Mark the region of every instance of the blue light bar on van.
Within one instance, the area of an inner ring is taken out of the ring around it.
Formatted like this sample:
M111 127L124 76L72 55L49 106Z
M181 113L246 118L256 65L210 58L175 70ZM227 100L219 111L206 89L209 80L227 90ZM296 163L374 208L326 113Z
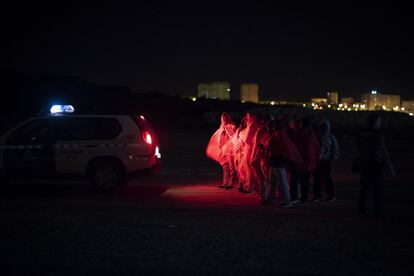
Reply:
M65 113L74 113L75 110L73 106L71 105L53 105L50 110L51 115L52 114Z

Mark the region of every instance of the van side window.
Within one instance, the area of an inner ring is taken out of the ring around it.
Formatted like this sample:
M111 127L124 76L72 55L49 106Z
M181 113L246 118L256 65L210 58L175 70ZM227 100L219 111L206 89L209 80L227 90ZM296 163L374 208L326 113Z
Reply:
M34 120L27 123L15 130L9 137L6 144L13 145L38 145L51 143L53 139L52 129L52 125L49 119L39 119L38 120Z
M120 123L114 118L60 118L58 124L58 140L108 140L116 138L120 133L122 129Z

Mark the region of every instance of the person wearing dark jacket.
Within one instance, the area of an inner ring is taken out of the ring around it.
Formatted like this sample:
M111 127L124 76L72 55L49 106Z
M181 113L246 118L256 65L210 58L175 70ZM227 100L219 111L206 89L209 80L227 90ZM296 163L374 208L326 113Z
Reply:
M319 135L321 143L320 161L318 167L315 172L314 177L314 201L318 202L322 199L321 196L321 187L323 182L325 186L327 194L327 201L334 201L336 198L333 180L331 175L332 167L333 162L339 158L340 153L339 146L337 140L330 130L330 124L327 119L320 124L319 129Z
M358 200L358 214L362 215L366 214L366 203L370 188L372 189L374 210L375 217L384 217L383 196L383 182L382 182L384 167L387 166L392 176L396 175L385 144L385 140L384 136L380 130L381 124L381 117L377 114L371 114L368 118L368 128L359 133L357 143L361 167L360 190Z

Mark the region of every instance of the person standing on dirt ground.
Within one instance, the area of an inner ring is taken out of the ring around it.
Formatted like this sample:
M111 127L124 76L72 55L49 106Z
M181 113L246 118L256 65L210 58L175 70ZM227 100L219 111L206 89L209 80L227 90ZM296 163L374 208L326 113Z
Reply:
M264 200L264 196L267 194L268 184L268 171L269 171L266 158L265 147L270 136L269 126L270 116L262 116L260 119L260 125L257 131L253 140L253 149L250 164L253 172L256 179L257 186L255 189L260 198Z
M235 169L234 162L234 158L233 151L228 149L232 147L224 147L229 143L230 143L233 136L237 128L232 119L228 113L224 112L222 115L221 119L223 131L222 130L220 141L220 146L219 144L221 155L221 164L223 168L223 185L219 186L219 188L231 189L234 185L237 180L237 175Z
M296 147L291 138L287 129L288 123L288 118L284 117L276 121L275 131L270 138L268 144L266 151L268 154L268 162L270 169L269 184L269 190L266 200L259 202L264 205L275 203L276 198L275 198L277 186L281 185L282 194L284 201L279 207L290 207L292 206L286 169L296 163L302 162L302 159Z
M244 158L242 161L244 165L246 177L245 180L245 185L243 186L243 190L249 193L255 192L258 185L258 181L255 176L253 168L251 167L251 163L252 155L254 147L254 141L255 135L260 125L259 123L258 116L254 114L247 113L246 116L246 124L247 122L245 134L242 138L244 141Z
M229 189L232 188L237 179L234 163L234 160L232 146L227 146L231 141L231 139L235 133L236 127L233 121L228 113L224 112L221 117L221 123L220 127L213 135L208 144L206 151L206 155L217 162L222 166L223 170L223 183L218 188L225 188Z
M367 122L368 123L367 128L359 133L357 143L361 167L360 188L357 207L358 207L358 215L366 215L366 202L369 194L369 190L372 189L373 197L374 216L377 218L384 218L383 189L383 174L385 166L387 166L389 171L392 176L395 176L395 171L390 159L386 146L384 135L381 131L381 117L375 113L369 115Z
M311 176L319 164L320 150L320 144L316 134L312 127L312 121L311 117L303 117L300 122L300 126L297 130L292 130L292 138L302 158L302 162L296 163L292 167L292 180L291 191L292 203L297 203L299 198L298 188L300 187L300 203L308 203L308 198L309 184Z
M241 120L240 125L232 139L234 139L233 146L235 166L238 179L237 190L242 193L250 193L244 189L245 183L246 183L247 173L244 160L245 160L245 142L247 123L247 118L246 116Z
M319 128L319 137L321 142L321 146L320 159L319 165L315 172L314 177L314 201L318 202L322 199L321 195L321 191L322 183L325 185L327 194L327 201L335 201L336 197L334 187L334 183L331 175L332 167L333 162L339 158L340 153L339 146L337 140L330 130L330 124L328 120L321 121Z

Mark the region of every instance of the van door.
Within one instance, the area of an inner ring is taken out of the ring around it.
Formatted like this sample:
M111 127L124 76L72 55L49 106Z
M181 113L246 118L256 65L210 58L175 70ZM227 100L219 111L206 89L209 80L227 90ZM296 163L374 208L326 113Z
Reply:
M30 121L17 129L9 135L4 152L4 165L6 174L15 179L23 179L30 178L45 177L53 175L55 171L55 156L54 141L52 127L52 123L50 119L37 119Z

